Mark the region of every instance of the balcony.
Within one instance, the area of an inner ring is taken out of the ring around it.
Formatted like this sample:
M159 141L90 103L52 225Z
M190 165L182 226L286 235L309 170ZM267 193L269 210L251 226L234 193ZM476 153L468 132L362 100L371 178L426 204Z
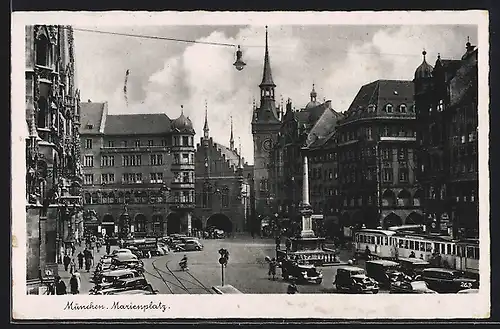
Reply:
M101 152L106 154L115 153L137 153L158 152L168 152L168 154L171 150L171 147L167 146L101 146L100 148Z
M192 202L176 202L174 201L170 203L170 208L173 209L194 209L196 206L194 201Z

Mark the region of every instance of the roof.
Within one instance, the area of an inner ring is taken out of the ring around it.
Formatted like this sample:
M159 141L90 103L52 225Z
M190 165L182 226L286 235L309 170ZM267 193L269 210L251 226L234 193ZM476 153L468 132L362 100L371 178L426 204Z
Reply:
M357 233L377 233L385 235L393 235L397 233L394 231L385 230L377 229L362 229L356 232Z
M265 85L271 86L275 86L274 82L273 82L271 69L269 56L268 45L268 37L267 26L266 29L265 50L264 64L263 71L263 77L260 86L267 86Z
M413 102L414 87L412 81L404 80L377 80L361 87L358 93L355 97L349 108L351 110L357 110L358 108L367 109L368 105L376 105L377 109L382 109L386 104L391 103L395 105L402 103L409 103Z
M316 122L309 132L307 139L307 143L309 147L319 145L317 144L325 144L335 131L338 120L342 119L343 117L342 113L337 112L330 107L331 103L325 102L326 108Z
M374 260L366 261L366 263L372 263L384 265L393 266L399 265L398 263L393 261L387 260L377 259L379 260Z
M477 60L465 60L467 61L462 61L462 65L457 71L454 77L450 82L450 88L451 92L450 101L450 106L453 106L459 103L463 99L466 94L471 92L477 94L477 80Z
M225 146L221 144L217 144L218 148L221 153L221 155L224 155L226 160L229 161L229 164L234 166L237 168L239 165L239 157L237 153L226 146Z
M165 134L171 132L171 119L165 114L129 114L125 115L121 114L122 115L108 115L106 121L104 132L107 135L142 135Z
M97 102L80 102L80 124L81 122L80 130L80 134L96 134L100 133L101 124L107 114L107 103Z
M433 67L429 64L426 61L426 57L425 59L426 54L427 54L425 50L422 52L423 56L423 61L420 66L416 69L414 76L415 79L425 78L429 78L433 76L432 75Z

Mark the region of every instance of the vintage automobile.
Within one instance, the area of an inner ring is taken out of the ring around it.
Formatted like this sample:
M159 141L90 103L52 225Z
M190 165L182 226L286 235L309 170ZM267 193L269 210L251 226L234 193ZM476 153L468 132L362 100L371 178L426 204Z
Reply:
M361 268L352 266L344 266L338 268L336 273L335 280L333 283L336 287L338 291L345 291L353 293L370 293L377 294L379 291L379 287L378 282L367 276L365 270Z
M183 251L199 251L203 249L203 244L202 246L201 242L196 239L185 239L184 242L176 245L174 251L178 252Z
M422 278L427 284L429 288L438 292L439 293L456 293L461 290L468 289L477 289L479 285L478 281L474 279L468 278L464 276L463 272L456 270L441 268L427 268L422 271Z
M141 270L143 270L144 265L142 261L138 259L135 255L129 254L120 254L115 257L113 257L111 264L111 265L118 266L124 266L130 268Z
M399 278L403 274L400 271L400 265L395 262L387 260L372 260L370 261L366 261L365 266L367 275L375 280L379 283L381 287L389 288L391 283Z
M311 264L300 263L293 260L287 259L282 262L281 268L283 280L287 280L292 279L301 282L312 282L317 284L321 284L323 276L320 270L317 270L315 266Z
M419 294L437 294L437 292L433 290L428 288L425 281L397 281L391 283L390 288L390 293L398 293Z
M131 250L127 248L120 248L122 249L117 249L113 250L112 254L113 256L121 254L133 254Z
M111 287L99 290L95 290L90 294L101 295L106 295L128 290L148 290L153 291L151 286L144 277L133 277L135 278L120 279L115 282Z
M418 258L398 258L398 260L397 260L401 267L401 271L405 274L415 279L416 278L420 278L422 271L426 268L431 267L430 263L422 259Z
M125 267L114 267L107 269L99 271L95 271L93 276L93 280L94 284L101 284L113 282L117 280L117 279L121 279L133 277L139 277L143 276L143 272L140 270L129 268Z

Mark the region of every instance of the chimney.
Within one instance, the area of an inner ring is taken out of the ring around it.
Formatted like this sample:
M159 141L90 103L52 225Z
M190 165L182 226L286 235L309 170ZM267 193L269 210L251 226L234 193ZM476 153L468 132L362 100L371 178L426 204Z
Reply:
M91 101L91 99L88 99L88 103L92 102Z

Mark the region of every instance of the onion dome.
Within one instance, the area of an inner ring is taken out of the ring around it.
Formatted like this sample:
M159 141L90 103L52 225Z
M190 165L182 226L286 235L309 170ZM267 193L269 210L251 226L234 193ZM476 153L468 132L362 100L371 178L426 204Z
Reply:
M181 114L177 119L173 120L172 125L174 130L177 130L178 132L185 133L195 134L195 130L194 130L192 122L189 118L184 115L183 110L182 110ZM181 106L181 109L183 109L183 106Z
M320 105L320 102L317 101L317 94L314 87L316 86L313 84L312 90L310 93L310 98L311 98L310 102L306 105L306 109L313 108Z
M423 61L421 65L416 69L414 78L417 79L427 78L431 78L432 76L433 67L431 65L426 62L426 57L425 59L426 53L425 49L422 53L423 57Z

